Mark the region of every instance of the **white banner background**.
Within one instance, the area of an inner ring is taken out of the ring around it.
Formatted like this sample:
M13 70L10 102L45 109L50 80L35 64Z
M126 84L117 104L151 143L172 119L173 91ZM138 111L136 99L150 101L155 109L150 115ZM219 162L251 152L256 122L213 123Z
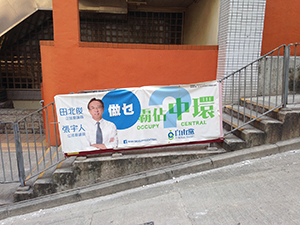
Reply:
M220 108L220 98L219 81L208 82L188 85L170 86L147 86L139 88L129 88L110 91L80 94L59 95L55 96L55 101L57 112L62 149L64 153L75 153L98 150L88 145L86 139L86 125L87 121L92 121L92 118L87 107L88 102L93 98L103 99L104 105L104 109L103 118L114 123L117 127L118 139L118 145L114 150L130 148L172 144L179 143L207 141L219 139L223 136Z

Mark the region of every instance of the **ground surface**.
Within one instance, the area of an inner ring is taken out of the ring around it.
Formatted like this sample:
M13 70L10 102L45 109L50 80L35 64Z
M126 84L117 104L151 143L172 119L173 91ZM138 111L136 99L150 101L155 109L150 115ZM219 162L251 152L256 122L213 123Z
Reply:
M151 222L155 224L211 224L215 225L220 224L247 225L260 224L300 224L300 150L296 150L258 159L251 160L217 169L181 177L147 186L141 187L107 196L65 205L45 210L40 210L32 213L0 220L0 224L103 224L129 224L136 225Z

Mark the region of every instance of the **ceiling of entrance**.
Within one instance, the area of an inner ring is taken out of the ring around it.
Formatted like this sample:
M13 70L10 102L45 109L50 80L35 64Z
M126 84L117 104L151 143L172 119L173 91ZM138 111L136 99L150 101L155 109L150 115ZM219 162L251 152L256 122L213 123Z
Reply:
M79 0L79 9L82 11L90 11L106 13L126 13L130 10L160 11L183 11L189 6L195 2L198 2L202 0L133 0ZM38 10L52 10L52 0L0 0L0 37L2 36L11 29L18 24Z

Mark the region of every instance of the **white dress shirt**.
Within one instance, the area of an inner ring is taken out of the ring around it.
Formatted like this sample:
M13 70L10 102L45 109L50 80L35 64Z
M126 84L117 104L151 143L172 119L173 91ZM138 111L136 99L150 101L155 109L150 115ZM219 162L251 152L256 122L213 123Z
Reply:
M99 122L100 122L100 127L102 132L103 142L107 148L115 148L118 146L118 142L117 129L114 123L113 123L102 118ZM89 144L89 145L96 144L97 120L91 119L84 124L85 134L86 132L86 138ZM113 138L113 142L112 140Z

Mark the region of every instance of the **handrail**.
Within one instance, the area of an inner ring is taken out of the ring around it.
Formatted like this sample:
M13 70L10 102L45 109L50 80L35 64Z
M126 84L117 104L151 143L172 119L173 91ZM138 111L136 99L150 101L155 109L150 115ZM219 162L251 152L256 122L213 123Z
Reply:
M254 63L257 62L262 59L278 50L283 47L286 47L285 43L284 45L282 45L278 47L264 55L259 57L259 58L249 63L245 66L239 69L224 77L219 80L219 82L221 82L234 74L244 69Z
M286 73L284 65L286 65L286 59L287 45L282 45L253 61L249 63L245 66L220 79L219 82L226 82L223 94L223 105L224 117L226 113L230 118L228 122L229 124L229 131L224 135L227 135L245 126L277 109L282 107L284 103L282 92L286 89L281 81ZM233 126L233 121L237 120L237 125ZM234 106L235 104L236 111L234 111L233 107L226 107L229 106Z

